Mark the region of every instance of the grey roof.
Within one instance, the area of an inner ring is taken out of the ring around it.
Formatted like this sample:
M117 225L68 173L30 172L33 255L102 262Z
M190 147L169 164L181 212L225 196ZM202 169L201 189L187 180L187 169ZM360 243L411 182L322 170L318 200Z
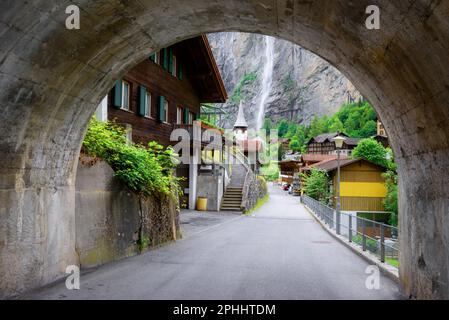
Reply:
M358 143L362 140L358 138L345 138L347 139L343 142L347 145L356 145L354 146L358 145Z
M311 139L318 143L322 143L326 141L327 140L331 141L330 140L335 137L338 136L338 133L326 133L317 136Z
M347 139L343 142L347 145L358 145L361 139L355 138L351 138L345 134L343 133L335 132L337 133L327 133L319 135L311 139L308 143L309 144L313 142L319 143L323 143L327 141L331 142L334 140L331 140L339 135L344 137Z
M311 167L313 167L330 172L338 169L338 160L336 159L332 159L334 160L325 161L315 164L311 165ZM349 158L345 159L341 159L340 162L340 167L342 168L352 164L360 161L364 161L383 169L383 170L387 170L382 166L378 165L372 162L365 159L359 158Z
M243 104L244 103L240 102L238 114L237 119L234 125L234 128L248 128L248 124L247 124L243 110Z
M313 165L311 166L329 172L337 169L338 167L338 160L336 159L332 159L334 160L324 161ZM344 159L340 160L340 167L344 167L362 160L363 159L357 158L350 159L352 158L348 159Z
M326 141L327 140L331 142L333 141L331 140L339 135L346 137L348 136L342 133L337 132L335 133L327 133L319 135L311 139L318 143L322 143Z

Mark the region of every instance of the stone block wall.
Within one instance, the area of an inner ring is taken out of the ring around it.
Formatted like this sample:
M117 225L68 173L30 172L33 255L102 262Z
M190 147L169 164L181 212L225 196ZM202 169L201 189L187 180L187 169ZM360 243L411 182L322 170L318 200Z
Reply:
M248 211L255 207L258 200L266 196L268 192L267 184L264 178L253 175L249 175L247 183L248 185L248 192L246 198L243 199L244 205L244 212Z
M114 177L114 172L107 163L100 161L93 164L86 165L81 163L78 166L76 185L76 209L75 213L76 235L76 249L81 267L86 268L97 266L109 262L136 255L150 248L156 247L164 243L175 240L180 236L179 227L179 211L177 207L177 201L166 196L156 196L145 198L141 197L130 191Z

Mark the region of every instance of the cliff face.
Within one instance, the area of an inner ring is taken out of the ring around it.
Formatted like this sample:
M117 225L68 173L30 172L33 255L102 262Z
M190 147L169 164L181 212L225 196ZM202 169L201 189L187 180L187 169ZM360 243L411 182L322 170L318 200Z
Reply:
M296 121L300 123L309 123L314 115L321 116L334 114L343 103L347 102L349 97L356 100L360 99L360 94L351 83L337 70L324 60L304 49L289 42L260 35L241 33L215 33L208 36L214 54L230 98L228 102L222 106L227 113L223 118L221 125L226 128L231 128L236 118L240 100L244 101L245 116L250 127L255 128L263 124L263 118L268 117L274 122L282 118Z

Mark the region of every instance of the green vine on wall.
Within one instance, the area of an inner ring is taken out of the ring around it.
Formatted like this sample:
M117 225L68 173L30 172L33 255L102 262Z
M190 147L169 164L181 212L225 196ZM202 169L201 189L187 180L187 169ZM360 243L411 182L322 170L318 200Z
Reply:
M90 156L101 158L109 164L114 171L116 177L130 189L142 196L159 195L167 195L176 199L180 193L179 180L173 173L176 166L176 157L172 148L165 148L155 142L151 142L146 146L127 142L125 129L121 126L113 122L101 122L92 117L83 144L83 151Z

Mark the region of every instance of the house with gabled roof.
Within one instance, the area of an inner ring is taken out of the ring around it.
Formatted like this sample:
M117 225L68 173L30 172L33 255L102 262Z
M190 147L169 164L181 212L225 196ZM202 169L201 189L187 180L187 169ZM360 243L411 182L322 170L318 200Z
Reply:
M352 138L345 134L338 132L333 133L328 133L322 134L310 139L307 145L307 154L336 154L336 147L335 143L332 139L338 136L342 136L346 138L346 139L341 150L342 154L350 155L353 149L357 146L361 139L356 138Z
M171 134L176 129L186 129L190 135L190 158L198 158L203 154L206 143L199 144L198 150L193 147L193 129L195 120L200 120L201 103L224 103L227 99L227 93L206 35L200 35L159 50L137 65L121 78L116 81L115 85L99 105L96 114L97 118L102 121L111 120L127 128L128 140L146 145L152 140L166 147L177 145L178 141L171 141ZM200 164L192 163L178 165L176 175L183 178L180 186L184 192L181 202L191 209L195 209L198 193L199 175L204 174L215 174L214 168L206 173L200 171ZM199 123L201 132L214 129L204 123ZM224 150L220 150L213 155L214 159L223 159ZM210 205L209 210L215 210ZM218 182L217 188L222 187Z
M341 206L341 210L346 211L383 212L384 210L383 200L385 199L387 192L385 181L382 175L387 169L364 159L344 157L340 159L341 177L340 184ZM329 158L324 160L303 168L303 172L309 172L314 168L320 170L326 171L330 177L333 194L337 195L337 180L338 160L335 158Z

